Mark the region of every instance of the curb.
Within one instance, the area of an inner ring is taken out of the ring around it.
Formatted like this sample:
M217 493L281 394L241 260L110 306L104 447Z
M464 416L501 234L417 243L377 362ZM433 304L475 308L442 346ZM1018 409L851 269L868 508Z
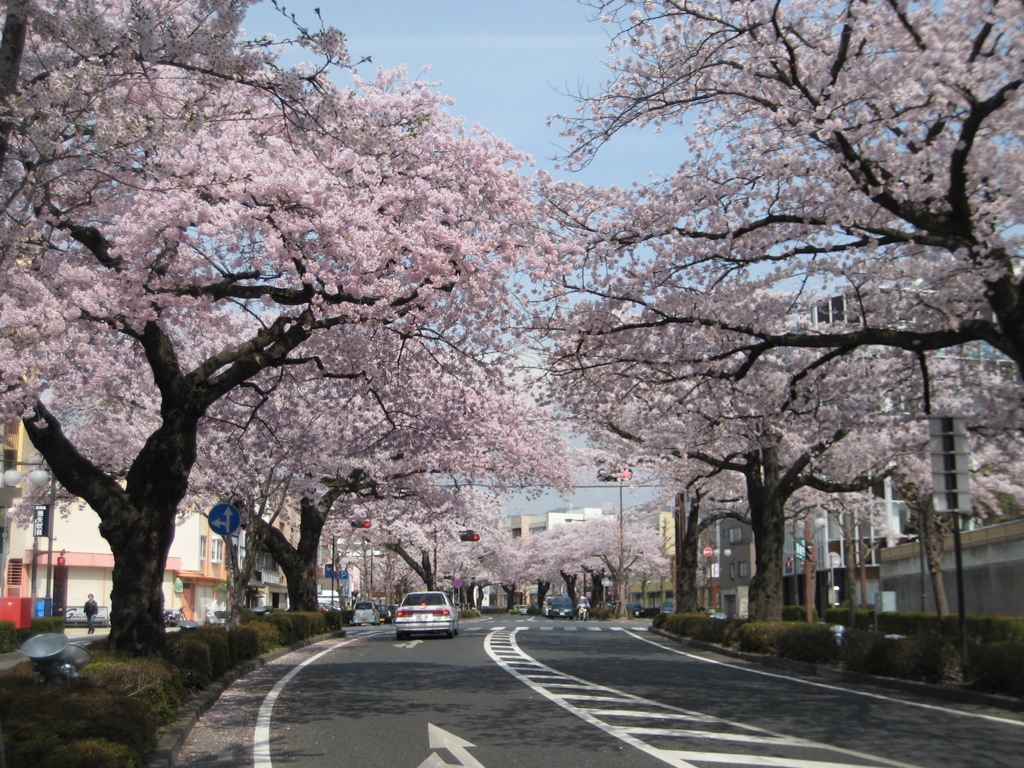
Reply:
M683 637L653 627L648 630L661 637L697 650L708 651L783 671L796 673L811 677L819 677L830 681L858 684L961 703L983 706L1024 713L1024 700L998 694L983 693L946 685L936 685L915 681L875 676L831 667L741 651Z
M269 662L289 653L332 638L342 638L346 636L345 630L338 631L297 642L287 647L279 648L264 655L241 663L205 689L180 710L178 719L165 730L147 761L146 768L173 768L180 750L201 716L215 704L222 694L232 683L259 669Z

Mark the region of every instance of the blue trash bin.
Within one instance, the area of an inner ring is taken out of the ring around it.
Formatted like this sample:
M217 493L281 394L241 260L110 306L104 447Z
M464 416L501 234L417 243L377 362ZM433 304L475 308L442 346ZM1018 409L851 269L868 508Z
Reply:
M36 617L48 617L52 615L52 598L48 599L44 598L39 600L34 606L33 615Z

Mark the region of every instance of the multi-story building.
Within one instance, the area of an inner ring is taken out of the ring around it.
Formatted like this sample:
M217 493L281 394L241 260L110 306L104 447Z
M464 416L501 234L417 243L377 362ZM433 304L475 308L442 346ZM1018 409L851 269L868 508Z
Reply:
M3 544L0 562L0 598L31 598L34 615L62 615L66 607L83 605L90 593L108 608L114 558L106 541L99 535L99 516L81 500L57 500L55 482L39 460L17 421L4 425L2 469L9 483L0 485L0 512L3 524ZM172 610L182 609L186 618L205 622L207 613L227 607L229 547L238 547L239 558L245 555L245 532L229 539L213 533L204 514L196 512L179 521L167 559L164 576L164 606ZM252 580L246 586L248 604L287 607L287 590L277 565L267 553L257 553L257 567ZM28 483L41 480L44 499L36 508L40 513L23 514L17 508ZM43 514L43 506L54 507L50 514ZM16 469L21 481L7 471Z

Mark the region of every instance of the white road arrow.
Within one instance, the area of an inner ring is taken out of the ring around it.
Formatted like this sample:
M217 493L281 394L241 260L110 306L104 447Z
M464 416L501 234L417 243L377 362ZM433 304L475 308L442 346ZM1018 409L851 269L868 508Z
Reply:
M455 764L450 764L443 761L441 757L434 753L423 762L418 768L442 768L446 766L453 768L460 765L464 768L486 768L481 763L470 755L466 748L476 746L463 739L432 724L428 724L429 745L431 749L447 749L459 762Z
M410 648L414 647L419 644L423 642L422 640L414 640L409 642L396 644L395 647Z

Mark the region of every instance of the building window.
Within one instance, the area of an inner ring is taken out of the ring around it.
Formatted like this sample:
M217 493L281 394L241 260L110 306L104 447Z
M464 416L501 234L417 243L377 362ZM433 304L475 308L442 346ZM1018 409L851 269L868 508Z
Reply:
M208 537L204 534L201 534L199 544L199 559L201 562L205 560L207 556L207 541Z
M219 538L215 538L211 540L210 557L211 562L218 563L223 561L223 540Z
M742 542L743 538L743 533L742 528L737 527L728 529L728 542L731 544L737 544Z
M750 575L749 563L746 561L742 561L738 564L739 568L739 578L748 578Z

